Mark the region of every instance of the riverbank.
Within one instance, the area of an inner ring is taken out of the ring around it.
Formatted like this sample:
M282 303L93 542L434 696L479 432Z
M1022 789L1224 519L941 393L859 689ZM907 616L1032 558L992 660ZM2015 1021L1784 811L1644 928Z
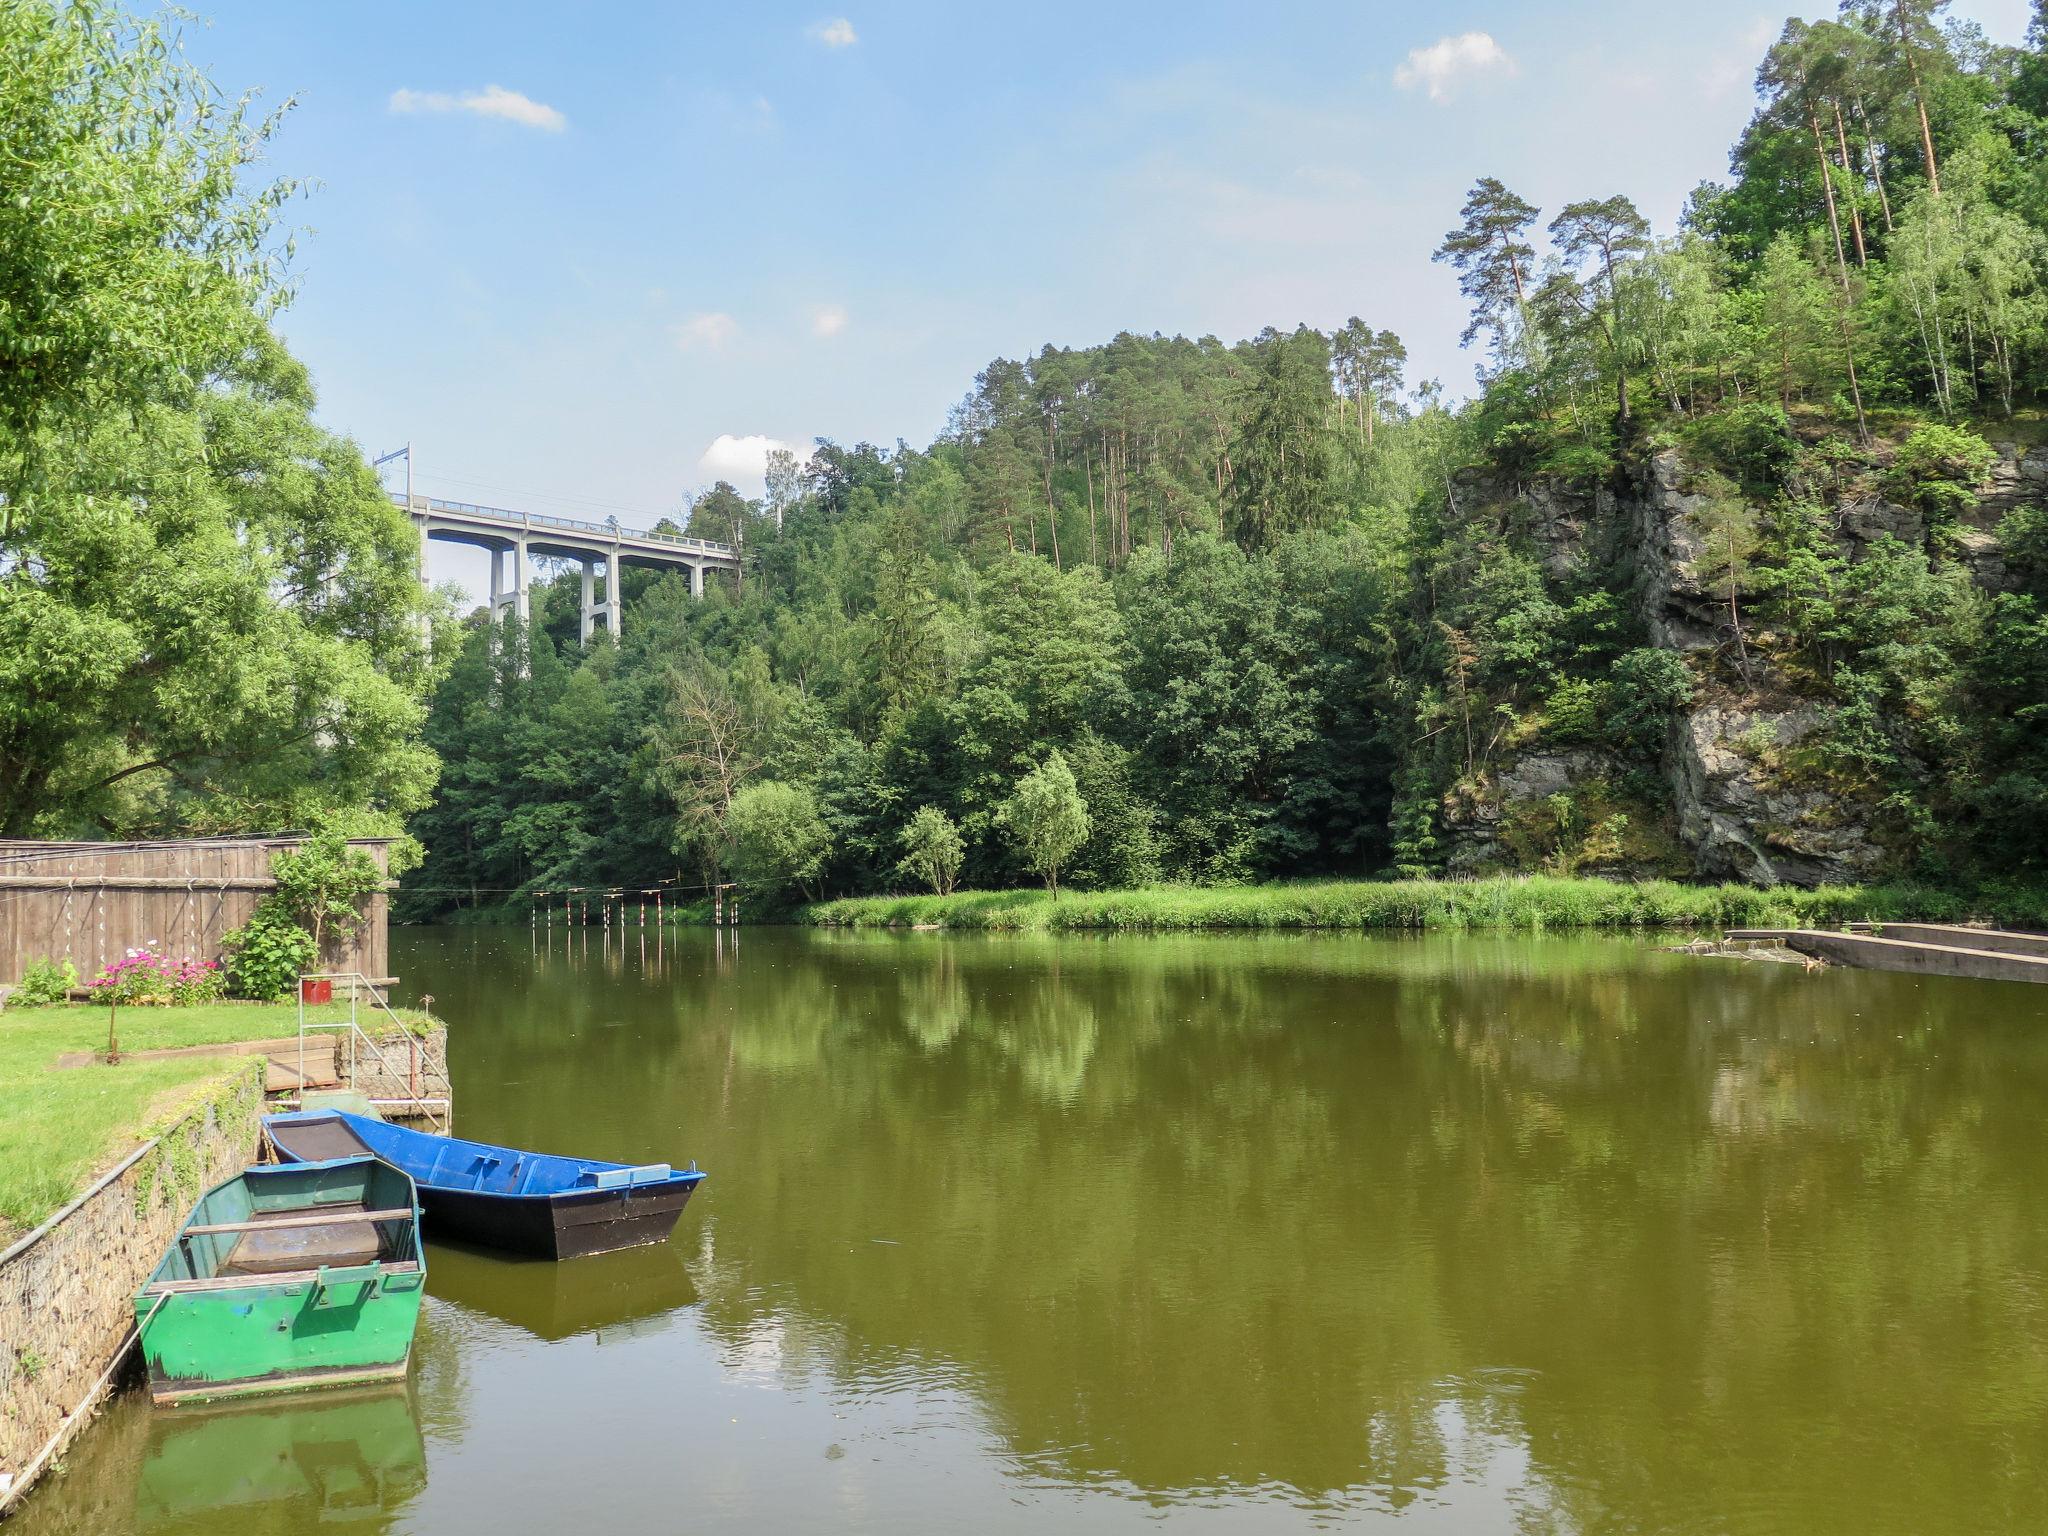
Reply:
M841 898L800 909L799 919L815 926L925 928L991 931L1386 929L1698 928L1832 925L1852 921L1962 921L1972 917L2025 925L2048 921L2048 893L2022 892L1975 898L1915 885L1768 888L1531 876L1459 881L1316 882L1221 888L1163 887L1104 892L1063 892L1056 903L1041 889Z
M71 1053L106 1051L108 1010L88 1003L0 1010L0 1244L43 1221L135 1145L251 1070L249 1058L201 1055L123 1060L119 1066L58 1069L58 1059ZM217 1003L187 1007L122 1009L117 1024L123 1054L240 1043L294 1035L300 1018L297 1005ZM436 1023L427 1014L401 1012L406 1027L423 1034ZM336 1016L338 1005L312 1012L315 1021Z

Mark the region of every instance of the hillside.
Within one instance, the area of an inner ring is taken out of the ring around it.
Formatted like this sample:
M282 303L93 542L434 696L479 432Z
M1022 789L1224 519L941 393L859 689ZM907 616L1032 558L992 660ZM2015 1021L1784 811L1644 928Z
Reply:
M1701 185L1679 230L1659 236L1625 195L1594 195L1546 212L1482 176L1437 253L1470 299L1483 388L1463 405L1408 377L1401 338L1366 319L1225 341L1136 335L989 364L928 448L822 445L806 464L782 456L757 500L722 484L693 503L690 530L743 546L744 579L694 604L674 581L629 574L624 643L577 644L570 572L537 589L533 632L505 643L471 620L426 730L445 767L437 803L411 823L429 853L405 908L415 918L494 906L537 889L741 879L775 901L945 883L1001 888L1048 872L1016 795L1028 775L1076 834L1051 862L1071 886L1534 871L1800 884L1906 879L1965 889L2038 878L2048 854L2048 528L2038 406L2048 379L2048 63L2040 44L2001 50L1930 3L1851 4L1834 21L1789 23L1758 68L1758 109L1721 182Z

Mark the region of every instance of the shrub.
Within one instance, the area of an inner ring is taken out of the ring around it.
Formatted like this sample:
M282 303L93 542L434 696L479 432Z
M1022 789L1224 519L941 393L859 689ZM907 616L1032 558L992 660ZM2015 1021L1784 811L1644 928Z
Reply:
M78 984L79 973L69 958L60 963L44 958L29 961L14 995L16 1003L23 1006L39 1006L65 1002L70 990Z
M1964 429L1931 424L1915 431L1900 449L1887 480L1887 490L1898 499L1935 516L1952 517L1974 503L1976 489L1981 486L1998 454L1984 439Z
M219 962L184 956L174 957L159 953L151 946L129 949L123 957L107 966L85 985L99 1001L127 1005L187 1005L214 1000L222 995L224 980Z
M271 895L258 903L247 922L224 937L228 981L234 996L266 1002L290 996L298 977L315 963L318 950L313 937L295 918L280 898Z
M2038 506L2027 506L2016 509L2000 521L1998 537L2005 550L2008 565L2027 582L2038 585L2048 583L2048 511Z
M1603 728L1608 738L1622 748L1654 752L1662 742L1670 717L1691 702L1697 682L1683 659L1671 651L1642 647L1625 653L1613 663L1606 692Z
M1516 421L1504 425L1494 433L1488 446L1493 461L1500 470L1519 481L1531 473L1541 460L1548 445L1545 434L1539 427L1530 422Z
M1741 484L1753 490L1772 490L1781 484L1786 470L1796 459L1799 447L1786 414L1776 403L1750 401L1703 416L1690 425L1687 434L1694 449Z

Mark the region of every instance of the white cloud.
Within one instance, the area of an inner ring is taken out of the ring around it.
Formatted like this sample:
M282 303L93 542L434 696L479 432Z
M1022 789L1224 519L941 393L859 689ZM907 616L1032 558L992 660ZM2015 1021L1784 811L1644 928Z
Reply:
M814 24L808 31L809 36L829 49L838 50L853 46L858 40L854 26L848 19L841 17Z
M1412 50L1395 72L1394 83L1402 89L1423 88L1431 101L1441 103L1449 100L1454 83L1464 77L1487 74L1514 75L1518 66L1488 32L1472 31L1454 36L1445 36L1427 47Z
M791 452L801 464L811 457L812 449L761 434L744 435L721 434L708 445L697 461L696 470L704 481L726 480L744 493L753 496L764 495L766 460L771 452L779 450Z
M567 127L566 117L559 110L496 84L489 84L482 90L457 94L419 91L402 88L393 92L389 100L389 111L399 114L467 112L479 116L497 118L550 132L560 132Z
M814 335L821 338L835 337L843 331L849 322L849 315L844 307L836 304L825 304L814 307L811 317L811 327Z
M736 337L739 331L739 324L733 316L724 312L701 312L671 326L671 333L678 347L685 351L702 349L711 350L721 349Z

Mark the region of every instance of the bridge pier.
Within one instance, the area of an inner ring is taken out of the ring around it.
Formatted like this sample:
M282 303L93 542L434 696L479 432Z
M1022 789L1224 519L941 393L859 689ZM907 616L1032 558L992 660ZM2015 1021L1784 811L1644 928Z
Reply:
M595 577L596 557L585 557L581 563L581 602L579 638L587 646L600 618L616 642L621 637L621 610L617 586L617 560L615 555L604 556L604 596L601 601L595 597Z
M693 598L701 599L705 593L705 567L700 563L692 563L687 568L689 573L690 591Z
M516 620L523 630L529 619L529 571L527 542L522 538L507 543L488 546L490 573L490 615L494 623L507 616ZM510 591L506 589L500 565L505 556L510 556Z
M431 541L425 522L415 523L419 541L418 558L418 574L422 590L431 596L432 586L429 564L429 552ZM422 610L419 621L422 641L431 651L433 637L433 612L431 606Z

